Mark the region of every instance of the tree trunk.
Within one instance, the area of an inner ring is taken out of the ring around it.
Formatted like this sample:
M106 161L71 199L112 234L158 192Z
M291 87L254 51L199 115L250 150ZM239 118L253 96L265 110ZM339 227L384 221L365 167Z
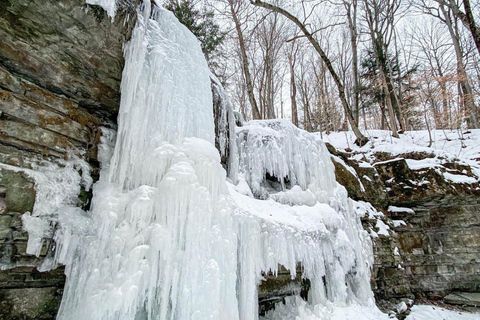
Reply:
M298 115L296 99L296 91L297 91L296 87L294 71L294 64L295 66L294 58L292 54L288 54L288 58L290 70L290 94L291 102L292 122L293 124L298 127Z
M256 101L254 95L253 85L249 69L248 59L246 51L246 48L240 23L237 16L236 12L234 8L233 0L229 0L230 9L231 11L232 17L234 21L237 34L239 39L239 43L242 59L242 66L245 78L248 96L250 104L252 109L252 113L253 119L260 119L262 118L258 108L257 102Z
M471 7L470 2L469 0L463 0L464 8L465 10L466 22L471 33L478 52L480 56L480 28L475 22Z
M390 89L391 84L389 82L387 61L388 59L388 47L385 43L384 38L385 29L383 33L377 28L380 23L380 15L374 2L374 15L367 0L364 0L367 23L371 38L373 51L375 59L379 72L381 84L385 97L385 102L387 107L390 123L390 127L392 132L392 136L397 138L399 137L394 106L392 99L392 93Z
M314 37L298 19L286 10L271 4L258 0L251 0L251 3L257 6L262 7L281 14L298 26L309 41L313 46L324 62L332 77L337 86L340 100L346 116L354 133L357 138L355 142L357 145L362 146L368 142L368 138L363 135L360 131L351 110L345 95L345 89L332 64L330 60Z
M350 40L352 48L352 73L354 90L353 95L353 110L355 119L358 124L359 120L360 109L359 86L359 82L358 59L358 44L357 37L358 37L356 20L357 22L357 0L352 0L351 3L344 1L344 5L347 11L348 25L349 26Z
M470 128L479 128L479 125L477 117L477 111L474 102L474 97L472 88L468 80L468 76L465 69L463 62L463 54L459 40L458 31L452 21L450 14L445 6L439 5L443 15L451 37L455 52L457 61L457 67L458 81L460 85L461 89L461 99L465 108L469 113L470 115L467 122Z

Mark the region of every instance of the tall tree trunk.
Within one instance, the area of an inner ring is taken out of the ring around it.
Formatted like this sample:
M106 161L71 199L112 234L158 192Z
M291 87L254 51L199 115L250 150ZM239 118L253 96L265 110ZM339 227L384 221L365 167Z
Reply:
M293 54L289 53L288 56L289 65L290 69L290 94L291 102L292 122L293 124L298 127L298 115L296 99L296 93L297 89L296 87L294 69L295 63Z
M345 89L330 60L325 53L318 42L302 23L297 18L287 11L279 7L259 0L251 0L251 3L257 6L262 7L281 14L294 23L299 27L305 36L313 46L327 67L337 87L340 100L346 116L356 137L356 144L363 146L368 142L368 138L362 134L354 117L345 95Z
M462 49L460 43L458 32L454 23L451 18L450 12L448 10L444 5L440 5L440 9L443 15L451 37L457 61L457 67L458 81L460 85L461 89L460 91L461 95L461 99L465 108L469 113L468 122L470 128L479 128L479 125L477 117L477 111L474 103L474 99L473 90L468 80L468 76L465 69L463 61L463 54Z
M242 58L242 68L244 73L247 90L249 101L252 109L252 113L253 119L261 119L261 115L254 95L253 83L249 69L248 56L247 58L246 48L241 27L241 24L238 19L234 6L234 0L229 0L230 9L231 11L232 17L234 21L237 34L239 40L239 44Z
M353 97L353 109L355 120L359 123L360 105L360 100L359 93L360 95L359 84L358 57L358 44L357 37L358 39L357 24L357 0L353 0L350 2L344 0L344 5L347 11L347 16L350 36L350 40L352 48L352 73L354 90Z
M472 35L475 44L479 55L480 55L480 26L478 26L474 19L474 18L469 0L463 0L464 8L465 9L466 23Z
M474 18L470 2L469 0L461 0L465 12L463 12L455 0L434 0L441 6L445 6L449 8L453 13L471 33L474 42L476 47L480 56L480 26L478 26Z
M387 64L388 58L388 47L384 40L384 34L386 31L381 32L378 26L381 22L380 13L377 7L377 3L373 2L373 6L374 12L372 12L371 6L367 0L364 1L367 23L369 30L372 43L372 46L375 59L379 72L382 89L384 93L386 105L387 106L390 123L390 128L392 132L392 136L398 138L398 130L394 108L394 103L392 100L393 97L390 88L391 84L388 75L388 68Z

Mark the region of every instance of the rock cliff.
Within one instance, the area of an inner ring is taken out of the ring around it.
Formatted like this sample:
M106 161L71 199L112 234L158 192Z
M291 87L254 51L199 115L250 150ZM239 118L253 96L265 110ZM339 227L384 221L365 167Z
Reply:
M372 288L378 300L388 300L397 302L403 299L438 300L453 292L480 292L480 189L478 183L456 183L446 180L441 170L468 176L474 176L469 166L461 165L456 161L446 161L441 168L427 168L411 169L407 164L408 160L424 160L434 155L419 153L408 153L400 156L387 153L376 154L373 166L362 166L352 158L354 154L341 152L329 145L336 168L337 180L345 186L353 199L367 201L386 214L383 220L390 228L388 236L379 233L373 237L374 243L375 262L372 274ZM367 230L377 231L376 222L365 217L363 223ZM355 169L357 176L353 175L345 166ZM360 182L364 187L364 192L360 187Z
M9 166L28 169L46 162L57 162L75 153L83 156L93 169L92 175L95 179L98 166L97 153L100 126L114 126L120 98L119 90L123 64L122 45L128 38L135 21L134 11L128 9L119 13L114 22L98 7L86 5L84 0L50 0L46 1L28 0L6 0L0 2L0 260L0 319L52 319L56 313L64 282L63 268L43 273L36 269L54 243L46 241L38 258L26 254L27 233L23 231L20 215L33 209L36 193L33 180L26 174ZM87 205L89 195L82 192L83 205Z

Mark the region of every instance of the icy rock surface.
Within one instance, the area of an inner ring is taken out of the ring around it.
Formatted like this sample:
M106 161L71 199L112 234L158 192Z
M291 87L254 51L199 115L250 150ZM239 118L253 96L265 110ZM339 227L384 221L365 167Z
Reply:
M26 253L39 257L45 238L52 238L54 231L58 226L59 220L72 210L81 210L77 208L79 195L82 187L88 192L92 185L92 179L90 175L90 167L84 160L71 153L69 161L58 160L58 163L47 162L38 164L32 163L32 169L16 167L0 163L0 167L17 172L22 172L33 179L35 181L36 197L33 212L26 212L22 217L23 228L27 231L29 236L27 244Z
M70 207L59 213L60 228L55 235L57 247L53 264L66 264L67 281L58 319L126 319L132 320L155 319L189 320L194 319L258 319L257 287L264 271L277 272L279 264L287 267L295 278L297 262L302 262L303 275L311 281L308 303L295 297L275 319L309 319L327 309L334 315L340 309L375 308L369 284L372 251L368 236L363 229L344 188L335 182L333 167L325 147L319 140L285 121L250 122L238 130L238 184L226 183L226 173L220 163L220 156L214 145L214 124L209 70L196 38L167 11L152 6L148 0L139 9L137 24L130 41L125 48L125 64L121 89L122 93L115 147L111 149L115 135L105 130L99 157L102 162L100 180L94 186L90 213ZM262 185L267 174L280 180L280 192L273 193ZM253 198L262 192L267 200Z
M117 4L116 5L117 0L86 0L86 3L92 5L98 5L102 7L107 13L109 17L113 19L116 13L117 7L116 8Z

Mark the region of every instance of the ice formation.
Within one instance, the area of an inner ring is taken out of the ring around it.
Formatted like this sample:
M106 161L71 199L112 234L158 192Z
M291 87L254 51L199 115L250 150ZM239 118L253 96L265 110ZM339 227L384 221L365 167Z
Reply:
M299 186L304 190L309 189L322 202L328 202L334 196L337 185L335 178L333 165L330 159L329 154L324 144L306 131L300 130L286 120L271 120L269 121L251 121L239 129L238 138L240 161L240 170L245 173L245 177L253 192L257 197L264 198L268 193L268 187L261 185L267 173L276 179L284 190L286 183Z
M75 208L79 205L78 198L82 188L88 192L92 185L92 179L90 176L90 166L82 159L72 152L69 156L69 161L59 160L55 163L46 161L39 164L32 162L30 168L22 168L4 164L0 164L0 168L23 173L31 178L35 181L36 193L35 203L32 212L25 213L22 217L22 223L24 228L29 234L26 252L28 254L39 256L43 245L46 238L52 238L54 231L57 226L60 213ZM40 271L46 267L39 267Z
M313 135L297 128L286 120L269 120L267 121L252 121L237 129L238 134L239 172L240 180L245 179L256 198L246 196L242 190L232 186L231 194L237 206L245 211L247 216L254 217L260 222L267 246L266 250L272 262L262 266L262 270L275 269L274 264L280 264L291 270L295 270L295 262L301 261L304 269L303 277L310 279L313 285L309 293L309 303L313 306L317 305L326 306L354 304L371 304L373 300L369 285L369 267L373 261L369 239L362 227L344 188L336 182L332 162L324 144ZM281 313L274 313L277 320L283 317ZM293 303L292 307L296 306L303 308L300 304ZM293 313L289 313L288 318L293 317Z
M139 7L137 24L125 49L125 66L122 79L119 124L114 151L110 152L111 139L105 137L101 149L102 168L99 180L94 186L90 213L69 207L58 212L60 227L54 236L57 246L54 263L66 264L67 281L58 319L118 320L169 319L173 320L208 319L258 319L257 287L262 278L262 271L277 272L279 265L286 266L295 278L297 262L302 262L303 276L311 281L308 304L297 298L289 299L287 313L283 307L266 317L292 319L298 315L303 319L329 319L343 308L375 308L369 284L372 248L344 188L336 183L332 164L323 142L285 121L250 122L238 131L238 155L231 163L238 171L238 183L226 183L226 171L221 166L219 153L214 146L214 124L209 70L196 38L167 11L152 6L149 0ZM362 319L381 319L375 311ZM226 142L226 132L219 145Z
M222 158L226 158L226 164L227 174L233 183L237 183L238 160L236 144L236 136L235 127L236 118L229 99L223 87L218 79L212 74L211 77L212 83L213 107L215 122L215 134L216 144Z

